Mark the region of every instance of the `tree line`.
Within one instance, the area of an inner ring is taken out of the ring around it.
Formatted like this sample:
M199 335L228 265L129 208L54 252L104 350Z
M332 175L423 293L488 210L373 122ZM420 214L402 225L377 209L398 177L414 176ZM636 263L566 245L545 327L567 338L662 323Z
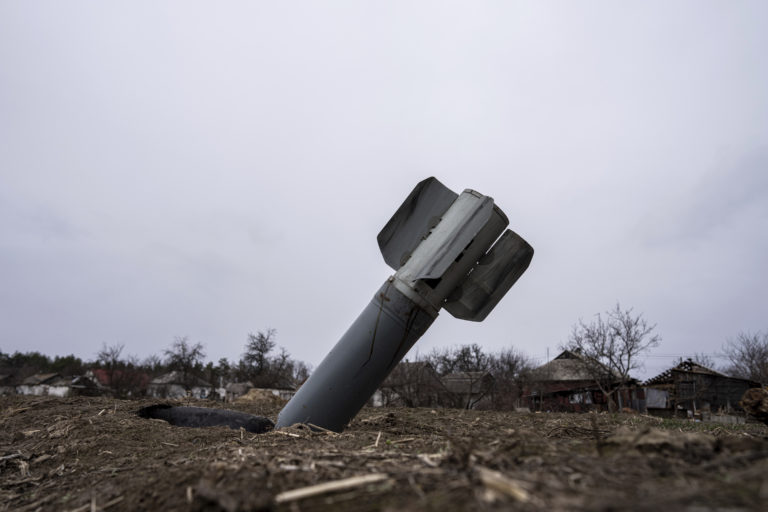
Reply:
M384 401L395 398L397 403L408 406L448 405L453 407L470 408L482 402L484 406L496 409L510 409L523 404L523 394L548 393L548 384L563 377L549 374L545 365L536 367L528 356L511 348L493 353L486 353L477 343L451 348L437 349L398 366L388 379L383 394ZM566 341L560 345L560 349L572 352L579 361L582 370L605 399L606 404L610 410L623 407L621 391L639 383L631 374L643 368L643 355L659 345L661 337L643 316L617 303L613 309L597 314L589 323L581 320L574 324ZM729 362L724 365L716 365L712 358L696 353L691 359L701 365L729 376L741 378L768 385L768 333L750 333L742 332L734 339L727 340L722 349L722 354ZM453 386L452 374L464 374L461 386Z
M519 405L519 400L534 365L529 357L517 350L511 348L487 354L478 343L447 348L436 349L425 355L418 354L397 365L380 390L384 404L395 404L411 407L427 407L438 406L472 409L481 402L494 409L509 409Z
M125 344L102 345L94 360L85 361L73 355L49 357L38 352L6 354L0 351L0 368L11 368L20 379L36 373L59 373L63 375L82 375L87 369L98 369L106 373L114 395L122 397L140 395L149 379L169 371L178 371L186 385L192 387L196 379L203 379L216 387L222 383L250 381L256 387L274 388L297 387L309 376L310 368L276 344L276 330L268 329L248 334L241 357L235 362L222 357L216 362L205 362L205 346L201 343L191 343L187 337L177 337L161 355L152 355L144 359L124 354ZM386 382L387 392L394 393L402 404L410 406L440 405L471 408L483 399L497 409L507 409L518 405L525 389L530 389L547 377L536 371L533 359L513 348L487 354L478 343L436 350L424 355L417 354L396 367ZM617 303L614 308L594 317L590 322L578 321L560 348L579 354L596 385L608 399L609 406L619 390L632 382L631 372L641 369L643 354L659 345L661 338L643 316ZM694 355L695 362L728 375L766 384L768 380L768 332L743 332L723 344L722 353L729 363L717 366L709 356ZM463 388L469 392L452 390L442 380L459 373Z
M190 390L201 379L215 387L232 382L251 382L254 386L265 388L294 387L308 378L310 369L305 363L292 357L285 348L277 346L275 329L268 329L248 334L241 358L235 362L222 357L218 362L207 361L204 343L191 343L187 337L176 337L161 355L153 354L143 359L125 353L125 344L117 343L109 345L105 342L92 360L85 360L73 355L51 357L37 352L5 354L0 350L0 367L12 372L18 381L37 373L58 373L66 376L83 375L89 370L97 370L105 374L111 393L120 398L142 396L145 392L150 379L171 371L176 371L185 387Z

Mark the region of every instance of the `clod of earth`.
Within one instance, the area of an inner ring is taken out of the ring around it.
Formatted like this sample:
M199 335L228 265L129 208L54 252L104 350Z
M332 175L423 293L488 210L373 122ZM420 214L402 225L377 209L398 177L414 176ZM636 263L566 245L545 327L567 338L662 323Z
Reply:
M768 387L764 387L762 388L753 388L748 390L743 396L740 403L741 407L756 419L768 425Z
M274 423L268 418L230 410L183 406L177 407L165 404L159 404L140 409L137 413L140 417L150 419L160 419L166 421L172 425L186 427L202 427L225 426L236 430L242 428L249 432L256 433L264 433L274 429Z
M225 406L208 401L172 402L126 401L103 397L36 397L0 396L0 511L155 510L164 512L243 511L432 512L520 510L526 512L593 512L725 511L765 512L768 487L768 426L761 423L721 424L620 414L575 414L443 409L394 409L364 408L341 435L315 431L305 425L259 434L242 434L228 428L179 428L138 417L137 410L160 403L214 409ZM271 399L225 404L228 410L275 418L281 405Z
M610 452L620 454L632 451L643 453L665 453L692 461L697 460L703 460L711 456L717 448L716 438L712 435L699 432L677 432L647 427L638 431L627 427L623 427L618 429L602 443L603 453Z

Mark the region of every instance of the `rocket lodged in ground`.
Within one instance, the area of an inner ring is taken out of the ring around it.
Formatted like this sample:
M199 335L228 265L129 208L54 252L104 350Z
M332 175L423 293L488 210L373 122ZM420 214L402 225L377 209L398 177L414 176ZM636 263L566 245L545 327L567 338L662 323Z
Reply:
M418 184L376 238L386 263L396 271L382 286L371 301L278 416L277 428L303 422L340 433L371 397L388 375L429 327L443 308L459 319L475 321L483 320L528 267L533 255L533 248L515 232L505 229L509 222L506 216L491 198L469 189L458 195L432 176Z

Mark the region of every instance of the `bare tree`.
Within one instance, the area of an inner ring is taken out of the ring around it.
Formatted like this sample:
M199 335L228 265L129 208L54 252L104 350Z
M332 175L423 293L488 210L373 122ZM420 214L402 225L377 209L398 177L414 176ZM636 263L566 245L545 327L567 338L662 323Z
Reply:
M108 347L105 342L96 357L97 362L105 373L108 387L114 395L121 398L134 397L143 394L145 390L146 380L141 368L141 364L136 356L121 357L125 345L117 343Z
M114 370L120 366L121 362L121 354L124 349L124 344L117 343L109 346L104 342L101 349L96 353L96 360L110 376Z
M447 391L431 364L416 352L412 361L406 360L398 363L380 388L383 405L403 405L407 407L430 407L444 404L447 397Z
M493 379L488 378L491 368L491 357L483 351L481 346L477 344L470 344L441 350L435 349L425 358L443 379L446 389L446 396L453 407L471 409L492 392L493 388Z
M161 357L156 354L151 354L144 359L141 364L145 369L152 377L156 376L162 372L163 368L163 362Z
M517 350L510 348L490 356L490 373L494 376L495 382L492 399L495 409L509 410L519 406L525 387L530 383L533 365L529 357Z
M565 348L581 356L588 371L603 394L608 398L609 408L614 407L610 397L630 381L630 372L642 367L638 356L659 344L661 337L653 332L655 325L649 325L641 314L633 315L632 309L623 310L618 302L614 309L606 312L604 317L599 313L593 322L587 324L580 320L574 327Z
M309 378L311 371L311 367L305 363L301 361L296 361L293 370L293 380L296 385L299 386L305 382Z
M495 353L486 353L478 343L434 350L425 356L416 353L411 361L405 360L397 365L381 387L382 399L385 404L400 404L408 407L443 406L470 409L478 405L500 409L510 409L518 406L523 392L529 381L532 362L523 353L511 348Z
M166 364L169 369L179 371L186 390L189 391L194 385L196 374L201 373L203 360L205 357L204 348L201 343L190 344L187 337L176 337L170 348L164 351L166 358Z
M275 343L276 330L271 328L264 331L258 331L257 334L249 333L247 339L245 348L245 352L242 357L242 361L246 367L247 377L254 381L263 380L270 368L270 359L269 354L275 348L276 342ZM259 385L256 381L252 383Z
M110 345L103 343L101 348L97 353L96 360L106 376L106 384L111 392L118 397L123 397L128 393L124 388L120 373L125 366L121 358L122 351L124 350L124 344L117 343Z
M752 380L763 384L768 383L768 332L764 333L759 332L755 333L741 332L735 340L728 340L722 350L730 362L725 372L733 376Z
M441 376L457 372L481 372L490 370L490 358L477 343L470 345L463 345L456 347L440 349L433 349L425 358Z
M243 355L237 370L240 378L250 380L256 387L273 388L293 387L297 382L303 382L308 377L308 369L305 364L293 359L285 348L276 346L276 330L271 328L264 331L259 331L255 334L249 334ZM274 348L279 348L277 355L271 355Z

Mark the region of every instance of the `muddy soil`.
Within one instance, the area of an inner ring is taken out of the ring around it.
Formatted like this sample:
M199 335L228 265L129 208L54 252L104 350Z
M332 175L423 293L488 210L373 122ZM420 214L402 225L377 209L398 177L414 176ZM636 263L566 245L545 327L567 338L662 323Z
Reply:
M649 511L768 510L768 427L761 424L721 426L632 415L486 412L442 409L364 409L344 433L314 432L297 426L260 435L218 427L197 429L172 426L161 420L140 419L135 413L139 409L166 400L122 401L104 398L5 397L0 399L0 510L51 511L131 510L194 511L280 510L291 511L334 510L462 510ZM265 400L225 405L232 409L275 418L282 404ZM183 405L222 407L214 402L184 401ZM311 487L325 483L336 483L334 487Z

